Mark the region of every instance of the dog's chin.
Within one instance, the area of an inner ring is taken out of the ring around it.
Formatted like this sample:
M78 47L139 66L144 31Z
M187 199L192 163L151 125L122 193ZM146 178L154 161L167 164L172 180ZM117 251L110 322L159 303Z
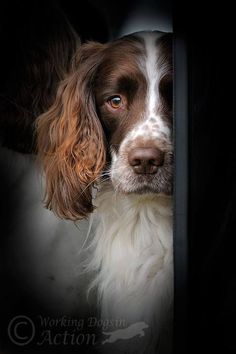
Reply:
M112 181L114 188L118 193L125 194L135 194L139 195L146 194L159 194L163 195L170 196L173 194L173 185L172 180L169 179L165 180L161 180L155 179L152 175L148 175L146 176L139 176L138 178L130 179L127 181L117 183L114 181Z

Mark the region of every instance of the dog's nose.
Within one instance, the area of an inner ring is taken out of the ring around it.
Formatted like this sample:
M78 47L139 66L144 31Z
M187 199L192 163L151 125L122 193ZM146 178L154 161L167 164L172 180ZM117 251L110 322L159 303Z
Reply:
M130 165L133 169L135 173L140 174L155 174L160 166L163 165L164 159L164 153L160 150L157 148L134 148L129 152L128 157L128 161Z

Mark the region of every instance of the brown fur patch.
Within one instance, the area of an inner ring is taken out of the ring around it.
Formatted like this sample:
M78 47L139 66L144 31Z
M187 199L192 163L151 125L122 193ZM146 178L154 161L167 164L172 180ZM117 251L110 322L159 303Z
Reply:
M125 40L114 42L107 48L102 65L99 67L96 79L95 89L95 93L98 107L99 115L107 131L108 140L115 150L117 150L117 148L127 134L138 121L142 119L142 113L145 108L145 101L147 89L147 84L146 79L139 66L143 55L143 41L135 37L134 38L130 37ZM107 109L106 102L109 97L116 94L124 94L127 102L125 109L112 112Z

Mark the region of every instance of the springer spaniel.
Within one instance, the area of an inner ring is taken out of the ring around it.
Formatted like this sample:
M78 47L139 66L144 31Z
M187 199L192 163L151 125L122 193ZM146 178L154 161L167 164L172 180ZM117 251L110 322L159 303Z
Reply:
M173 289L172 181L173 176L172 111L172 35L155 31L153 32L138 32L106 44L91 42L82 45L73 60L70 75L60 84L55 102L48 111L37 119L37 131L38 153L44 169L46 180L46 206L51 209L60 217L76 221L87 217L92 213L92 220L96 219L98 223L95 235L90 245L93 251L91 258L87 265L87 270L94 272L95 276L90 288L96 288L101 309L101 316L105 319L125 319L127 327L135 323L145 322L143 343L134 340L130 346L125 343L126 352L151 353L166 354L169 349L162 349L171 342L170 334L171 328Z

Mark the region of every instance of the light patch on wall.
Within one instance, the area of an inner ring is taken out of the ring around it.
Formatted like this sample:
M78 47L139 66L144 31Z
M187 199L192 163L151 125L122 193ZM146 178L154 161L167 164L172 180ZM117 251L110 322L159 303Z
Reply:
M123 36L132 33L145 30L156 30L166 32L173 32L172 15L166 11L158 10L149 6L142 5L138 5L135 10L133 10L125 21L119 34L119 36Z

